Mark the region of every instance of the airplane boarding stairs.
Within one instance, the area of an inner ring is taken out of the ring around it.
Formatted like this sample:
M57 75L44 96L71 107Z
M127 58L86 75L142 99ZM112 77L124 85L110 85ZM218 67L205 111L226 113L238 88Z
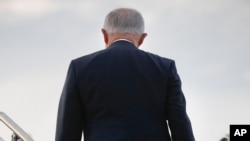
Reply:
M34 141L23 129L19 126L9 117L4 113L2 112L0 112L0 121L2 121L13 133L11 137L11 141ZM1 133L0 136L0 141L2 141L1 137Z

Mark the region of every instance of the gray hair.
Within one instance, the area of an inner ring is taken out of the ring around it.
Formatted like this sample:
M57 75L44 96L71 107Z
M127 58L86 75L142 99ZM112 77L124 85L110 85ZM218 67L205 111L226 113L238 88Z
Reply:
M124 8L119 8L112 11L106 16L103 29L104 28L108 33L112 34L113 33L124 33L140 35L144 33L144 21L142 16L138 11L134 9Z

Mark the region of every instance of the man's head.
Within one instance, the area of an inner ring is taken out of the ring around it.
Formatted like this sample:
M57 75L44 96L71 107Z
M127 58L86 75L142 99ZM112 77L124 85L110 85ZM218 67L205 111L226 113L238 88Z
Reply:
M139 47L143 42L143 41L147 34L145 33L144 32L144 22L143 18L139 12L134 9L124 8L120 8L112 11L106 16L103 29L102 30L104 36L104 40L107 47L114 41L118 39L126 39L131 41L135 46Z

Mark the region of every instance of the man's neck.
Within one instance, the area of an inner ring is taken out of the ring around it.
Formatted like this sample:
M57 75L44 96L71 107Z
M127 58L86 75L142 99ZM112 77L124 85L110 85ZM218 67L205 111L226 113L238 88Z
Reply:
M112 43L120 40L124 40L130 42L136 46L137 48L138 46L138 41L136 40L138 40L136 36L131 34L121 34L117 33L119 34L110 34L109 37L109 41L107 45L108 46Z

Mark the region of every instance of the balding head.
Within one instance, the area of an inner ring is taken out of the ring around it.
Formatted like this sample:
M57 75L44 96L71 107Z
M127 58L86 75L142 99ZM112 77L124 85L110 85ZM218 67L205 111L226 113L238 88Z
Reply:
M124 8L120 8L112 11L107 15L104 24L104 29L109 33L124 33L135 34L139 35L143 34L144 30L144 22L143 18L139 12L134 9Z
M137 10L128 8L119 8L114 10L113 10L106 16L103 29L102 30L104 36L104 40L107 47L114 41L118 39L126 39L130 41L137 47L138 47L142 44L144 39L147 35L144 31L144 22L143 18L139 12Z

